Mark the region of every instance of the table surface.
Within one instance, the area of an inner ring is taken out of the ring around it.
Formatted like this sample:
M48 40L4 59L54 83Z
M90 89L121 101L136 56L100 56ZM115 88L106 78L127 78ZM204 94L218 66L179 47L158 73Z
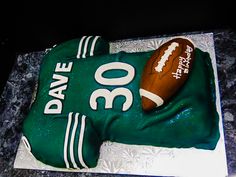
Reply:
M42 57L42 52L33 52L23 56L28 57L27 64L22 56L18 56L4 90L0 98L0 176L75 176L124 176L122 175L79 173L71 173L36 170L30 170L14 169L13 166L17 150L21 136L22 124L24 118L28 111L32 94L36 81L39 67L40 60L30 60L35 57L39 58ZM219 83L223 120L225 139L226 150L228 170L229 176L236 174L236 95L236 32L231 30L226 29L226 30L207 31L209 32L213 32L214 36L215 50L216 54L217 68ZM206 31L199 31L195 33L202 33ZM21 85L17 84L19 80L21 80ZM32 68L38 68L33 71ZM22 96L16 96L20 94Z

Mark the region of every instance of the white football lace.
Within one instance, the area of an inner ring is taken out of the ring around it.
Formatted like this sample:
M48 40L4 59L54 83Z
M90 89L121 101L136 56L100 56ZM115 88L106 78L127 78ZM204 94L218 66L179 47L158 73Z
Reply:
M172 52L176 49L177 46L178 48L179 44L175 42L171 43L171 45L169 45L167 50L165 50L164 55L163 55L158 63L158 64L155 68L156 71L158 72L162 72L163 67L164 67L166 62L168 59L171 54L172 56Z

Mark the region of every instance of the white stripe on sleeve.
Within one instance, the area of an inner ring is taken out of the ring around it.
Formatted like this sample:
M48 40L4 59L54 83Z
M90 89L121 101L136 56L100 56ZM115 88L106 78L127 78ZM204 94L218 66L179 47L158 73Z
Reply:
M86 58L87 49L88 43L90 39L92 36L89 36L86 40L85 42L84 49L83 53L82 58Z
M80 163L84 168L88 168L83 159L83 155L82 151L83 145L83 140L85 128L85 122L86 116L83 115L81 121L81 126L79 139L78 152L79 159Z
M76 113L75 118L75 120L73 128L71 137L70 142L70 158L73 165L73 167L78 169L78 167L75 161L74 154L74 143L75 135L78 124L78 117L79 113Z
M67 156L67 147L69 135L70 128L72 119L72 112L70 112L68 116L68 121L65 135L64 144L64 161L66 165L66 168L70 168Z
M80 41L78 48L77 57L79 59L81 54L81 50L83 42L86 37L87 36L83 36Z
M94 54L94 50L96 43L97 39L101 36L96 36L93 40L90 51L90 56L93 56Z

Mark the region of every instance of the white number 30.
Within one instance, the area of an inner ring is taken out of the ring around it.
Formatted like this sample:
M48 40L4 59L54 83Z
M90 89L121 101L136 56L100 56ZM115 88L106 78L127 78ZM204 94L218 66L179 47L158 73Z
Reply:
M129 83L133 80L135 73L134 67L126 63L118 62L113 62L111 63L105 64L100 66L96 71L94 76L96 81L101 84L104 85L114 86L119 85L119 86L124 85ZM113 105L113 101L115 97L120 96L124 96L126 99L124 103L123 104L122 111L127 111L131 106L133 101L133 97L132 93L129 89L121 87L119 88L115 88L114 90L110 91L107 89L98 89L93 92L90 97L90 106L93 110L97 110L97 98L102 97L105 99L105 109L111 109ZM109 70L124 70L128 72L126 76L118 78L104 78L102 75L104 72Z

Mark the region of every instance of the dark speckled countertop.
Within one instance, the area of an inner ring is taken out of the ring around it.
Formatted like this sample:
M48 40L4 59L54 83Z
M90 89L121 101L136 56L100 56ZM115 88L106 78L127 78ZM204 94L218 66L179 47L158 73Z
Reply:
M105 177L113 176L125 176L123 175L98 174L84 173L71 173L36 170L32 170L14 169L13 166L17 150L21 136L22 124L24 118L28 111L32 94L37 78L40 63L44 52L33 52L27 54L18 56L4 90L0 98L0 177L11 177L15 176L20 177L31 177L51 176L55 177L68 176L107 176ZM215 48L220 92L222 109L224 130L226 147L227 163L229 176L236 175L236 32L228 29L226 30L219 30L211 31L214 35Z

